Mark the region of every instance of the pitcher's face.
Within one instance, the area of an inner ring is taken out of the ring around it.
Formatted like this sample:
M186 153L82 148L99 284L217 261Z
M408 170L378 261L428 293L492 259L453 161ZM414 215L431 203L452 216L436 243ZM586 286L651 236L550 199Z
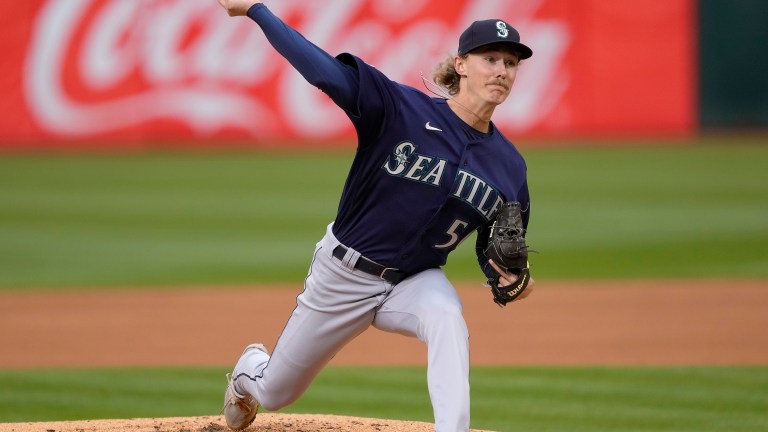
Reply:
M498 105L505 101L510 92L516 76L519 60L518 55L508 50L503 50L492 47L485 49L481 48L468 54L466 58L457 58L456 68L458 73L467 80L466 90L470 93L471 97L483 102Z

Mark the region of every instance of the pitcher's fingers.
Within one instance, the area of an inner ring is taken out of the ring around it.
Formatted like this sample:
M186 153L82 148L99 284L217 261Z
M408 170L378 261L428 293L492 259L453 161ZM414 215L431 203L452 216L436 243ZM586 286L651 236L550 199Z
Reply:
M508 281L512 281L516 280L517 276L516 274L504 271L501 267L500 267L491 259L489 259L489 262L497 273L503 278L507 279Z

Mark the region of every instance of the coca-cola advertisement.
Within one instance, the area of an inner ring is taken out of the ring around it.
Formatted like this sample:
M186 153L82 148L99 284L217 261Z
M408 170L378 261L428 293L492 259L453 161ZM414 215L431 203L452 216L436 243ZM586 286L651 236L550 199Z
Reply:
M246 17L229 17L214 0L32 0L19 4L3 2L0 12L3 75L0 126L0 149L134 148L150 145L219 146L232 142L256 147L277 145L299 146L308 141L330 146L347 144L355 134L348 120L326 95L306 82L270 45L256 24ZM351 51L395 80L440 98L445 94L431 82L431 69L448 56L456 55L459 34L474 20L500 17L514 26L535 55L521 64L509 101L498 108L493 121L510 137L553 137L586 135L689 134L695 130L695 45L693 0L607 2L580 0L387 0L285 0L264 2L276 15L332 55Z

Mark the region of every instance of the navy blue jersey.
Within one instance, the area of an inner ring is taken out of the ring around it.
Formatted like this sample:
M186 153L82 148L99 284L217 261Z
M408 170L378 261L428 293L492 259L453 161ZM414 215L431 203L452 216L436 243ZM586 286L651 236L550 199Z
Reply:
M393 82L376 69L350 54L343 54L338 59L358 70L359 92L356 112L347 112L358 134L358 150L343 192L333 232L339 240L377 262L409 272L414 272L445 264L449 252L455 249L459 242L478 228L489 223L497 207L505 201L523 201L523 208L528 209L528 198L525 161L513 145L493 126L488 134L473 129L454 114L444 99L432 98L413 88Z
M392 81L379 71L351 54L343 54L334 59L281 22L262 5L257 5L248 13L263 29L271 43L311 83L326 93L347 113L357 132L358 148L342 193L333 230L339 241L378 263L413 273L445 264L449 253L472 232L479 230L477 248L479 253L487 241L488 228L497 208L505 201L520 201L524 211L524 225L528 223L530 208L525 161L513 144L500 133L492 123L489 134L477 131L460 119L450 108L444 99L430 97L414 88ZM483 257L478 258L484 272L490 276L492 271Z

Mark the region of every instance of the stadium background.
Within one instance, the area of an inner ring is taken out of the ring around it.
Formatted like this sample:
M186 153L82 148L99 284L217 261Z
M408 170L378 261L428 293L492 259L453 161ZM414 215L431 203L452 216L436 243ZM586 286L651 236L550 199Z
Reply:
M344 116L273 53L250 22L229 19L213 1L37 0L19 4L0 2L2 65L0 115L0 286L4 294L123 290L158 291L221 285L257 289L260 284L284 283L293 290L306 271L307 255L333 212L355 143ZM426 90L420 76L450 52L467 21L488 16L507 16L534 49L535 57L523 65L508 104L498 114L497 123L528 158L536 212L529 239L541 251L536 270L540 282L576 280L655 280L764 281L768 274L767 132L768 120L767 5L757 0L608 1L604 0L343 2L304 0L267 3L275 12L330 52L353 51L397 80ZM768 425L768 359L747 365L595 367L510 367L514 392L496 403L517 402L523 409L502 415L493 411L472 425L502 430L511 417L538 431L569 424L573 430L596 430L607 425L634 430L758 430ZM121 416L163 416L215 414L221 375L228 363L209 367L64 369L8 367L0 372L1 422ZM312 405L334 391L356 400L352 388L380 385L371 379L399 380L417 399L424 391L420 368L330 368L297 412L338 412L338 406ZM423 398L415 412L369 408L390 402L384 391L381 402L350 409L351 414L429 420L430 414ZM453 256L447 271L460 282L478 278L471 250L466 245ZM474 399L482 401L495 387L493 369L473 367ZM671 408L662 411L652 400L686 385L704 395L675 394ZM0 360L9 364L24 346L4 346ZM0 318L4 335L21 331ZM1 308L14 309L13 297L0 297ZM548 405L547 412L527 413L536 402ZM610 397L628 393L645 393L640 399ZM159 403L169 391L182 401ZM134 386L147 379L164 386Z

